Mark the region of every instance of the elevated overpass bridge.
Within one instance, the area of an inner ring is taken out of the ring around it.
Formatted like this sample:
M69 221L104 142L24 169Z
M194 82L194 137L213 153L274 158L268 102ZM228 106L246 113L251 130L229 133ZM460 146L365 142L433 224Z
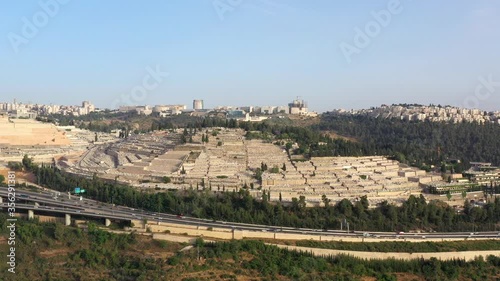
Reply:
M162 213L155 213L123 206L118 206L54 191L44 191L36 192L17 189L15 195L15 207L17 214L19 209L28 214L28 218L34 218L36 214L45 214L50 216L64 217L65 225L70 225L73 218L103 219L107 227L112 221L129 222L140 220L156 223L166 223L183 227L199 227L223 229L227 231L244 231L265 232L284 233L307 236L338 237L360 238L403 239L419 240L442 239L465 239L469 238L480 239L500 239L500 231L477 232L415 233L380 232L362 231L350 231L313 229L239 223L189 217L184 217ZM9 195L6 187L0 187L0 206L4 212L8 212Z

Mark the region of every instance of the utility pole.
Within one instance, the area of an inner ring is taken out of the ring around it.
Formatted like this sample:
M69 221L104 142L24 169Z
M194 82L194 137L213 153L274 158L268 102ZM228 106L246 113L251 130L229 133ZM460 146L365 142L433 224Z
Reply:
M344 218L342 222L341 220L341 230L342 232L343 228L342 226L344 225L346 226L346 230L348 234L349 232L349 223L348 223L346 218Z

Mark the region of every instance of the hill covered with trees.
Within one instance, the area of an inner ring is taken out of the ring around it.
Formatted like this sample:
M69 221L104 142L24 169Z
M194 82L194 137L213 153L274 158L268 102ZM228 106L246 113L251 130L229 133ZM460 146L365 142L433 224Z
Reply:
M354 138L364 145L366 153L382 155L394 155L399 161L417 166L434 164L440 168L442 161L452 159L459 160L466 165L457 167L459 172L468 166L470 162L478 161L483 162L491 162L495 165L500 165L500 126L496 124L459 123L455 124L444 122L413 122L391 119L375 118L364 116L341 116L333 114L323 114L319 124L314 125L314 129L324 131L333 131L341 135Z

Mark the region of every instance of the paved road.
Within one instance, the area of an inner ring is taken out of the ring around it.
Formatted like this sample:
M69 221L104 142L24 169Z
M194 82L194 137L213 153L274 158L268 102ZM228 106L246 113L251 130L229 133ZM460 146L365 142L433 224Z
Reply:
M297 228L263 225L218 221L188 217L182 217L170 214L149 212L122 206L118 206L63 193L55 191L48 190L37 192L16 189L16 209L29 210L34 210L38 213L49 213L70 214L74 216L90 217L95 218L106 218L118 220L141 220L145 219L149 221L171 223L184 225L241 230L268 232L278 232L294 234L303 234L323 236L353 237L365 237L387 239L432 239L467 238L500 239L500 231L492 232L483 232L419 233L372 232L366 231L356 231L347 233L346 231L332 230L325 231L318 229ZM0 190L0 196L3 197L3 202L0 206L5 209L7 206L8 191L3 186Z

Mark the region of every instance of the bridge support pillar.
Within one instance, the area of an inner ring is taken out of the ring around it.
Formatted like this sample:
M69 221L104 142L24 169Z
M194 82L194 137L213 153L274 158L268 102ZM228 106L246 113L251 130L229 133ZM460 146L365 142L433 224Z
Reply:
M0 203L3 203L3 197L0 196Z
M68 226L71 224L71 215L69 214L65 214L65 225Z
M110 226L111 222L111 220L107 218L105 220L105 225L106 227Z
M30 220L34 219L34 211L32 210L28 210L28 219Z

